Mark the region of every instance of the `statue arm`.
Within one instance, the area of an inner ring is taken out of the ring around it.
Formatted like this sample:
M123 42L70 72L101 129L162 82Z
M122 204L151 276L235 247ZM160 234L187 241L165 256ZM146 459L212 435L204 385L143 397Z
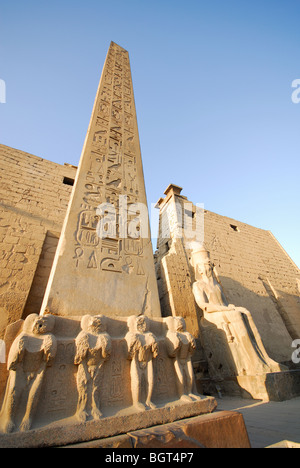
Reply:
M136 350L136 334L131 332L128 332L125 337L126 343L127 343L128 359L132 359L134 357Z
M199 285L199 281L198 283L197 281L193 283L192 288L193 294L196 302L198 306L202 309L204 309L208 304L206 297L203 290Z
M87 354L89 348L88 335L84 332L80 332L78 336L75 341L76 350L76 354L74 360L74 364L78 365L79 364L84 360Z
M189 350L192 354L196 349L196 342L194 337L189 333L187 333L187 334L189 341Z
M181 345L177 333L173 332L168 332L166 336L166 340L165 341L169 357L175 357L177 352L180 348Z
M10 370L16 370L16 366L18 362L22 362L25 352L25 344L26 340L24 335L22 334L16 338L11 347L9 353L8 358L7 369Z
M102 337L101 335L102 341L102 355L104 359L108 359L110 357L111 353L112 344L110 336L107 333L103 333Z
M57 342L55 337L51 334L47 335L46 335L43 342L44 358L48 365L52 365L51 364L54 359L56 355L57 349Z
M153 358L156 358L158 356L159 352L158 342L157 341L155 336L151 333L151 338L152 344L151 349L153 356Z

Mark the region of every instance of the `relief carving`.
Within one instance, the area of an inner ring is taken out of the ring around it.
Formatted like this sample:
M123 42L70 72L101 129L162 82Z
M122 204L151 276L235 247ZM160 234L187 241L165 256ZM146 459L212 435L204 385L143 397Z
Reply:
M26 402L25 413L19 428L20 431L26 431L31 428L32 422L39 399L45 373L47 366L51 366L55 357L57 349L57 343L55 337L51 332L55 324L55 317L49 314L42 316L35 314L31 314L25 319L21 334L17 336L11 347L8 358L7 367L9 374L1 415L5 420L4 432L12 432L15 428L15 418L19 403L24 397L26 391Z
M84 422L88 419L90 415L95 419L100 419L102 415L100 408L100 390L102 382L102 368L105 361L109 359L111 351L111 341L110 336L106 333L105 318L101 315L95 316L85 315L81 321L81 326L82 330L77 337L75 341L76 349L74 364L78 366L77 379L78 401L77 411L76 415L79 420Z
M85 210L80 213L79 217L78 228L76 235L76 240L77 238L78 243L84 246L97 246L99 243L99 238L97 234L96 230L99 220L99 216L97 216L96 212L92 210Z
M129 331L125 337L128 349L128 357L131 361L130 373L131 381L131 388L133 405L137 410L142 411L147 409L156 407L151 400L152 397L154 381L153 376L153 364L152 360L158 356L158 343L156 338L153 333L149 332L149 319L145 316L132 316L128 318L127 324Z
M196 390L194 375L191 358L196 349L196 343L194 337L186 331L186 327L184 319L181 317L169 317L165 319L168 330L166 337L166 344L169 357L174 358L174 367L176 375L176 381L179 398L184 401L192 401L201 399Z

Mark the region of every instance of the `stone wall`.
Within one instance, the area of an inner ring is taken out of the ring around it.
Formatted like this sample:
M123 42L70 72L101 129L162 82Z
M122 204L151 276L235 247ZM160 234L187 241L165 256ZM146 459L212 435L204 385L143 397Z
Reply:
M24 317L26 303L32 313L32 307L27 302L43 249L45 240L49 241L49 231L59 233L61 229L72 188L71 184L75 177L76 170L74 166L57 164L21 151L0 144L0 336L2 338L6 325ZM47 267L50 272L50 263L49 256ZM38 288L37 283L35 278L35 287Z
M205 246L211 253L211 257L222 284L229 303L244 307L250 310L263 339L267 346L270 355L280 361L291 357L291 341L300 337L300 299L297 279L300 275L300 271L277 241L270 231L263 230L207 211L205 215Z

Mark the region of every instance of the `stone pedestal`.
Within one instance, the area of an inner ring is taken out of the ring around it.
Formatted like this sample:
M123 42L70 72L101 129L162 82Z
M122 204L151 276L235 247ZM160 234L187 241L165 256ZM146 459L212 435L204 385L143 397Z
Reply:
M57 421L42 428L37 428L23 433L21 432L13 434L0 434L0 448L31 448L63 446L71 444L75 444L96 439L101 439L116 435L122 434L159 424L163 426L172 421L197 415L206 414L213 411L216 407L215 399L211 397L204 397L201 401L190 403L184 403L177 401L167 403L156 408L143 413L137 413L133 408L118 412L112 416L104 418L100 421L90 421L83 423L79 423L76 419L72 417L62 421Z
M164 424L193 416L210 413L216 409L216 400L212 397L205 397L197 394L191 372L191 356L193 349L193 339L184 329L176 330L184 323L183 319L174 321L174 328L170 322L174 318L122 317L88 316L80 317L40 316L32 314L24 322L22 327L12 325L8 330L7 336L12 340L14 330L16 334L8 353L6 390L2 397L3 402L0 414L0 447L36 447L65 445L118 435L160 424Z
M239 412L222 411L214 413L198 416L163 425L130 432L121 436L106 438L68 446L65 448L112 448L116 449L129 448L136 449L140 448L153 449L172 449L176 449L221 448L251 448L247 430L242 416ZM163 453L158 461L163 461ZM189 461L183 457L182 461ZM116 450L115 455L119 454Z

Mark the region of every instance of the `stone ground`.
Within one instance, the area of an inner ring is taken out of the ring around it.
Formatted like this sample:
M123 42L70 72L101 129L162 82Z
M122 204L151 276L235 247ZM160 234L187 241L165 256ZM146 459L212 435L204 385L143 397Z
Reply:
M237 411L243 414L244 419L248 433L252 448L263 448L280 442L286 440L291 441L296 443L300 443L300 422L299 418L300 412L300 397L282 402L267 402L259 400L250 400L233 397L224 397L221 399L217 397L218 406L218 410L228 410Z

